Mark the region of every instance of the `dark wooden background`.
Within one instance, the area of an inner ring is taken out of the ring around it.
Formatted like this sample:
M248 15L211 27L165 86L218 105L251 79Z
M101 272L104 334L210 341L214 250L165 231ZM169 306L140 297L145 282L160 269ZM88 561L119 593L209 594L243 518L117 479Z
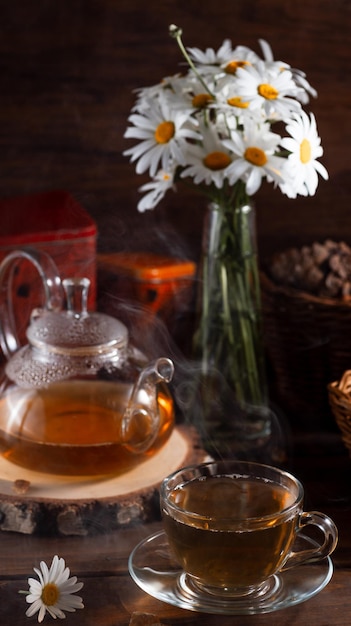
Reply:
M142 215L137 212L138 188L147 179L137 175L121 151L132 144L123 138L136 88L156 83L164 76L178 72L181 57L175 42L168 35L168 25L174 22L183 28L185 45L218 48L226 37L234 44L245 44L259 52L258 38L266 38L270 43L276 57L304 71L320 96L312 104L325 152L323 160L330 174L330 181L321 181L316 197L289 201L271 186L263 186L256 196L259 247L262 257L287 245L305 243L329 237L351 241L351 174L349 153L351 142L350 63L351 2L347 0L226 0L211 3L199 0L31 0L0 0L0 198L59 188L69 190L97 221L99 250L109 251L151 247L155 250L176 252L197 258L205 204L203 198L179 188L177 193L170 192L158 209Z

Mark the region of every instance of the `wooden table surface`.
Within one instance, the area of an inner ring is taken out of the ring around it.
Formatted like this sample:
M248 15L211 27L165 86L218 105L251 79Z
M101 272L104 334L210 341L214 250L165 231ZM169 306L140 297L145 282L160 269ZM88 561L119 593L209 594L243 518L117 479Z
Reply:
M24 596L17 591L28 589L27 577L33 575L33 566L38 567L40 560L50 562L54 554L64 557L73 574L85 583L82 592L85 608L66 616L65 625L128 626L131 615L134 611L150 612L155 614L166 624L233 626L263 626L268 625L293 626L335 626L348 624L351 613L351 535L350 531L351 485L351 463L338 435L331 434L303 436L295 445L290 468L303 481L305 488L305 510L319 509L329 514L337 524L339 531L339 544L333 556L334 572L331 582L317 595L304 603L269 614L248 616L218 616L178 609L150 597L136 586L128 572L128 557L134 546L142 539L160 528L160 522L155 522L92 537L43 537L4 532L0 533L0 625L5 626L22 626L37 622L36 617L28 618L24 614L27 607ZM44 623L50 623L51 619L47 616Z

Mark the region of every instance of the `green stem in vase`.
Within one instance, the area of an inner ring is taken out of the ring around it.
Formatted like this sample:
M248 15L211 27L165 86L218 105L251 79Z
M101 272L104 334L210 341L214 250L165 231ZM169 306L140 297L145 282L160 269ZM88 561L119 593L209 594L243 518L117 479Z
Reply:
M259 278L256 251L252 229L252 208L242 183L238 183L230 200L218 201L212 205L211 209L208 239L204 256L202 295L202 307L201 324L197 338L200 343L203 374L215 369L221 372L229 386L234 390L237 403L244 407L250 406L265 407L267 403L266 384L264 372L264 360L260 330L261 323L260 310Z

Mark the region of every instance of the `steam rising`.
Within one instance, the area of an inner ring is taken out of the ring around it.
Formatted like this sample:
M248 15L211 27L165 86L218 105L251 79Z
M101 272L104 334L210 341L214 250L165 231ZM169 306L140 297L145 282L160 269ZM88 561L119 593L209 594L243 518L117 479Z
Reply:
M114 313L129 329L131 342L143 350L151 359L167 356L173 360L175 371L170 387L175 403L177 423L184 423L195 428L199 434L205 449L216 458L240 458L278 465L286 463L290 438L289 431L283 417L271 408L269 409L270 429L264 436L257 437L255 429L260 427L259 416L256 412L251 424L246 414L238 405L220 371L214 370L204 379L200 362L190 357L190 345L185 353L174 338L173 328L167 328L166 324L157 316L144 307L127 302L114 295L113 299ZM203 397L206 393L211 395L211 415L205 418ZM223 415L223 397L226 401L227 413ZM188 327L184 330L188 333L192 330ZM266 421L267 414L262 415Z

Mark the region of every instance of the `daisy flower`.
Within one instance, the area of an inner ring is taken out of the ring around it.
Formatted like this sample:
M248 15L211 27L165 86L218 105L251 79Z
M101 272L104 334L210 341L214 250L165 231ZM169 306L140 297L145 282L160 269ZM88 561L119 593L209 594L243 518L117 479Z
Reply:
M279 71L283 69L290 69L290 66L286 63L281 61L277 61L274 59L273 52L271 47L267 41L263 39L259 39L259 43L261 47L262 52L266 67L268 68L275 69Z
M190 119L188 113L172 107L169 99L162 92L158 99L148 101L148 105L141 114L137 113L131 115L128 120L134 125L126 128L125 137L142 140L137 145L127 150L122 154L131 156L131 162L137 160L136 173L142 173L149 169L150 176L154 176L160 166L167 170L169 162L173 160L182 165L185 164L184 152L186 151L186 139L198 139L198 134L194 128L194 121L190 127Z
M316 191L318 183L318 172L326 181L328 178L328 173L326 169L317 159L323 155L323 149L321 145L321 141L318 135L316 123L313 113L308 116L305 111L301 110L299 114L294 114L285 128L291 137L284 137L281 141L281 146L290 153L287 160L291 174L292 181L290 186L281 188L291 197L298 195L314 195Z
M243 110L247 110L249 106L249 101L244 100L241 96L237 94L236 81L230 78L222 82L221 86L216 95L217 100L218 104L218 108L223 108L224 111L239 113L242 113Z
M266 117L260 108L252 109L250 106L250 101L243 98L237 91L237 82L231 77L229 77L222 82L220 90L216 94L216 102L212 106L216 109L217 115L223 115L227 117L229 121L229 127L233 128L233 125L230 121L234 115L238 125L243 124L245 119L249 117L256 120L257 123L266 121Z
M181 173L181 178L192 177L195 184L204 183L208 185L214 184L217 188L222 188L227 175L228 169L232 162L232 157L229 151L223 144L216 132L214 127L205 128L205 125L202 129L202 140L201 145L190 146L187 155L187 164Z
M249 101L251 109L263 108L267 118L275 118L284 120L290 116L291 112L300 110L301 106L300 102L294 98L302 91L296 85L289 70L275 72L267 68L261 60L256 66L249 66L237 69L237 81L236 85L237 93L244 101Z
M196 116L215 102L215 84L209 79L205 87L197 75L187 75L187 76L179 77L175 80L170 80L167 87L167 96L169 104L175 110L179 110L190 117L192 120L196 120Z
M289 69L296 84L298 86L302 88L296 96L299 100L305 104L309 102L309 98L308 93L314 97L317 97L317 93L307 80L305 73L300 70L295 68L291 68L291 66L284 62L279 61L275 61L271 47L268 42L262 39L259 39L266 67L275 68L279 70Z
M225 74L234 76L239 68L244 68L252 65L257 63L259 59L255 52L248 48L244 46L237 46L233 52L223 61L221 65L221 69Z
M38 618L38 623L42 622L47 611L54 619L58 618L63 619L65 615L64 611L73 612L79 608L84 608L82 598L73 594L81 590L83 583L77 581L77 577L70 577L70 572L69 568L65 566L65 560L55 555L49 570L45 562L41 560L40 569L33 568L39 579L28 578L29 592L26 596L26 601L32 605L26 610L26 616L30 617L39 611Z
M250 49L244 46L237 46L233 51L231 41L226 39L216 53L212 48L207 48L205 52L197 48L188 48L187 52L201 74L211 74L216 73L234 75L239 67L243 67L257 62L259 57Z
M170 188L175 188L174 183L174 172L170 169L169 171L161 170L158 172L152 181L143 185L139 189L139 191L149 191L139 202L137 207L140 213L147 210L152 209L159 203Z
M177 86L184 78L180 73L175 75L163 78L160 83L152 86L142 87L135 90L137 96L135 104L131 111L140 113L148 109L150 103L153 99L161 97L161 94L167 89L171 87L172 89L172 83Z
M223 141L224 145L238 157L228 168L227 173L230 184L234 184L240 179L246 181L246 191L249 196L253 195L259 188L264 177L278 184L284 182L283 176L284 170L284 159L274 155L280 141L281 137L275 133L269 132L269 124L256 125L253 120L248 120L244 125L244 133L234 131L229 139Z
M230 59L233 53L231 41L227 38L216 52L213 48L208 48L204 51L198 48L192 47L188 47L187 50L191 59L198 65L209 66L220 66L228 60Z

